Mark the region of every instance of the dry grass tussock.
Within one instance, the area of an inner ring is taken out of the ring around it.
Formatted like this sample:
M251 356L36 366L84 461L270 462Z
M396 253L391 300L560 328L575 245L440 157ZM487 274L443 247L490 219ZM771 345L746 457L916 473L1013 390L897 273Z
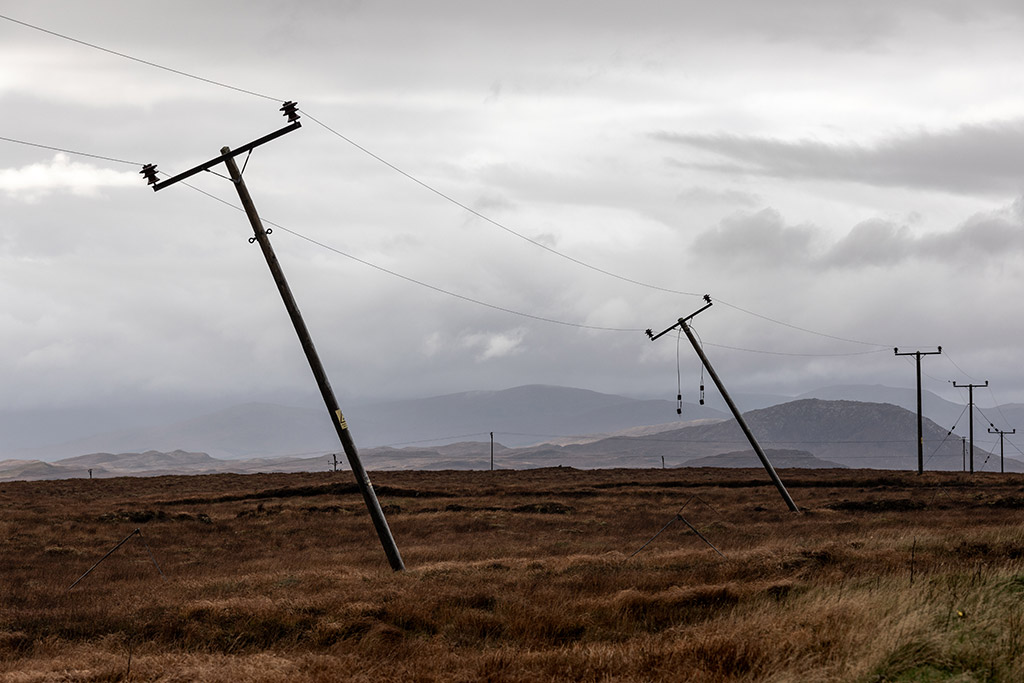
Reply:
M0 680L5 681L607 681L1024 681L1024 476L825 471L781 473L803 513L789 513L761 470L577 470L558 468L523 472L397 472L374 476L409 571L392 574L348 474L224 475L0 484L0 530L6 541L0 562ZM722 558L678 521L633 555L686 504L682 515L724 554ZM71 591L67 586L135 528L142 530ZM143 539L168 578L158 575Z

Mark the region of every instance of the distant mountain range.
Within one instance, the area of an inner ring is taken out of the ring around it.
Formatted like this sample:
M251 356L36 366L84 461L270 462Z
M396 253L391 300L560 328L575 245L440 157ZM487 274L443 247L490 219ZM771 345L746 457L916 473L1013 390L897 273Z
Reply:
M464 440L485 441L493 431L496 440L510 448L542 443L565 444L634 429L650 433L670 429L698 419L722 419L731 416L717 392L707 391L707 406L685 403L680 417L672 400L643 400L566 387L531 385L496 391L479 391L345 408L356 444L363 449L385 446L426 445ZM298 407L264 403L251 403L212 411L187 419L171 419L151 426L102 432L70 440L59 438L59 429L46 427L55 419L20 413L0 413L0 458L51 461L90 453L192 452L202 452L219 459L242 459L316 455L340 450L330 418L321 406ZM916 413L916 391L880 386L847 385L822 388L797 397L739 394L733 396L741 410L750 411L808 398L894 404ZM958 433L966 432L965 408L925 391L923 413L946 431L956 424ZM1007 404L976 414L976 427L982 435L990 421L1003 430L1024 424L1024 404ZM89 415L60 414L60 423L73 422L81 430Z
M776 467L844 467L913 470L917 469L916 412L891 404L840 400L802 399L745 413L746 422ZM524 468L562 465L583 468L612 467L761 466L734 419L706 418L689 422L627 428L611 435L581 437L512 448L495 442L493 453L495 468ZM228 472L326 471L334 467L334 458L321 454L311 457L274 456L236 459L214 458L204 452L150 450L117 454L99 453L70 457L51 463L28 459L0 461L0 480ZM361 455L366 469L487 469L491 463L491 445L489 439L434 446L362 448ZM966 461L960 438L928 419L924 420L925 470L960 470ZM975 448L975 471L999 472L999 457ZM1024 462L1007 456L1004 469L1015 472L1024 471ZM584 415L602 414L603 408L588 406ZM339 468L346 469L344 457L338 454Z
M447 442L462 439L485 440L491 431L506 446L521 446L566 437L611 434L623 429L670 422L676 417L676 403L668 400L645 400L564 387L533 385L498 391L480 391L354 407L344 411L358 447ZM323 406L310 409L265 403L250 403L159 426L103 433L64 442L12 450L2 454L8 458L50 460L97 452L117 453L155 451L205 452L217 458L263 458L339 451L340 445L331 420ZM710 407L685 404L681 420L726 418L726 412Z

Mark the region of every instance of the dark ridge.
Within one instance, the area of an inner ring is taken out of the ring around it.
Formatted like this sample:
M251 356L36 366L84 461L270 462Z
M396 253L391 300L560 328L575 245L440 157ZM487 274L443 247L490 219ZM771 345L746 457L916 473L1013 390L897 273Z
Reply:
M317 486L304 486L272 489L242 494L229 494L220 496L203 498L184 498L161 502L155 504L168 506L209 504L278 498L308 497L324 495L335 495L339 496L360 494L358 486L354 484L331 483ZM411 489L388 486L378 486L373 488L378 496L384 496L404 498L449 498L455 495L447 492Z

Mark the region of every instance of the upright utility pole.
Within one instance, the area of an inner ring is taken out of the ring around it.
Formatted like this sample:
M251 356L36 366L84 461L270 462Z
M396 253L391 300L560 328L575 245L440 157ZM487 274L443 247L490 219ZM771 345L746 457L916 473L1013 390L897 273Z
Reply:
M168 180L157 182L155 165L149 164L143 167L143 174L156 191L224 162L254 231L254 237L249 238L250 243L258 241L292 322L356 480L391 567L395 571L405 570L404 564L369 478L362 464L347 424L331 387L325 371L269 239L269 231L264 228L236 163L234 157L300 127L296 103L287 101L281 109L289 119L289 125L233 151L227 147L222 148L220 156Z
M969 402L968 406L969 414L969 425L970 447L969 451L970 473L974 473L974 434L973 411L973 389L977 387L982 388L987 387L989 383L987 379L984 384L957 384L954 380L953 386L959 388L969 388Z
M937 346L938 351L930 352L923 352L919 350L914 352L899 352L898 347L894 348L894 352L896 356L907 356L912 355L916 357L917 423L918 474L922 474L924 461L923 456L922 392L921 371L921 359L922 355L934 355L941 354L942 346Z
M994 434L998 433L1000 437L1000 469L1001 473L1005 473L1004 464L1004 435L1009 434L1015 434L1016 430L1006 431L995 429L993 424L990 423L990 428L988 429L988 433Z
M715 371L689 326L687 322L700 313L712 306L710 295L704 295L706 305L686 318L679 318L677 323L656 335L649 329L645 331L652 342L670 331L678 327L684 332L721 394L734 416L738 424L754 450L790 510L795 512L799 510L768 458L752 433L739 410L728 393L723 383Z

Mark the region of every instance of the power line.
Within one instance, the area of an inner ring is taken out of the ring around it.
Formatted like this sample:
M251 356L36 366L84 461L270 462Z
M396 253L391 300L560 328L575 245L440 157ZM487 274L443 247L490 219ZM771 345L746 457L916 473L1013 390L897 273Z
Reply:
M716 302L757 318L806 333L832 339L861 345L891 348L893 346L886 343L886 345L843 337L815 331L778 320L765 315L754 312L728 302L716 297Z
M305 116L332 134L418 185L486 222L539 248L580 266L621 281L657 291L678 295L698 297L698 293L664 287L625 276L599 267L555 249L529 237L486 215L425 182L363 146L324 123L305 110L301 110ZM0 15L0 19L115 56L201 82L272 101L284 101L278 98L140 58L4 15ZM719 298L720 303L741 312L781 326L817 336L866 346L891 347L891 344L880 344L821 332L782 321L741 307ZM76 154L123 163L135 163L117 159L83 153ZM538 318L545 321L565 324L560 321ZM775 355L804 355L800 354L783 354L775 351ZM36 146L75 153L41 145ZM854 354L821 354L826 355L858 355Z
M267 219L262 218L267 224L324 249L384 273L411 283L451 297L510 314L536 320L575 328L617 332L641 332L641 328L617 328L587 325L540 316L489 303L439 287L397 272L353 255ZM796 357L843 357L876 354L887 349L858 352L821 354L783 352L743 348L707 342L708 346L743 352ZM208 197L237 210L243 210L231 203L186 182L184 185Z
M975 378L961 368L953 359L948 353L943 354L946 359L961 373L967 376L969 380L976 381Z
M342 140L406 178L454 205L459 207L486 222L522 240L580 266L627 283L662 292L686 296L700 297L698 293L659 286L632 278L601 268L548 246L521 233L486 215L425 182L324 123L305 110L301 110L305 116ZM265 99L276 101L283 100L258 92L200 76L104 47L1 14L0 18L71 42L145 65L209 84ZM847 338L820 332L788 323L765 315L760 314L719 299L720 303L760 319L806 333L846 342L870 346L886 347L891 346Z
M623 276L583 261L526 236L476 210L446 193L421 180L322 122L307 111L301 110L302 114L329 132L408 179L447 201L459 207L486 222L548 252L581 266L622 281L663 292L696 297L701 294L662 287ZM266 99L277 101L283 100L257 92L200 76L104 47L0 14L0 18L71 42L152 67L209 84Z
M285 227L272 221L264 219L267 223L285 232L332 252L384 273L449 296L504 312L541 321L584 329L624 332L640 332L641 328L615 328L587 325L563 321L518 311L486 302L453 292L399 273L360 258ZM708 346L742 352L795 357L845 357L880 353L883 349L859 352L817 354L773 351L738 347L708 342ZM137 162L0 136L0 140L80 156L137 166L142 165ZM215 200L238 210L243 209L231 203L188 183L182 183L190 188ZM750 313L727 302L725 305ZM765 315L751 314L769 320Z
M265 223L326 250L392 276L445 295L495 310L530 319L574 328L604 331L633 333L643 331L639 328L618 328L589 325L540 316L493 304L448 290L402 274L353 255L267 219L263 218ZM237 210L244 210L231 203L188 183L181 183L208 197Z
M0 140L17 144L50 150L77 156L87 157L135 166L141 166L139 162L132 161L67 149L13 138L0 136Z
M479 218L533 245L572 262L610 277L640 286L674 294L699 297L698 293L688 292L662 287L623 276L591 264L554 249L515 230L491 218L407 172L322 122L307 111L299 110L308 118L329 132L403 176L445 200L457 206ZM152 67L199 81L262 98L277 101L282 100L257 92L200 76L104 47L0 14L0 18L71 42Z
M300 110L308 118L339 138L416 184L480 219L530 244L578 265L618 280L639 286L663 292L680 295L698 297L700 294L663 287L627 277L599 267L571 256L531 238L486 215L422 180L385 159L320 121L305 110Z
M280 102L284 100L260 93L196 75L191 73L165 66L157 63L132 56L125 53L107 48L26 22L4 15L0 15L1 19L65 40L96 50L116 56L148 66L206 83L257 97Z
M867 355L882 353L888 349L885 348L868 351L841 353L808 353L786 352L761 350L730 346L708 342L701 342L705 345L708 346L736 351L773 355L797 357L843 357Z
M421 439L410 441L393 443L375 447L378 448L391 448L416 444L427 443L438 441L448 441L452 439L461 439L476 436L486 436L490 432L480 432L476 433L464 434L425 439ZM439 447L452 444L438 444Z

